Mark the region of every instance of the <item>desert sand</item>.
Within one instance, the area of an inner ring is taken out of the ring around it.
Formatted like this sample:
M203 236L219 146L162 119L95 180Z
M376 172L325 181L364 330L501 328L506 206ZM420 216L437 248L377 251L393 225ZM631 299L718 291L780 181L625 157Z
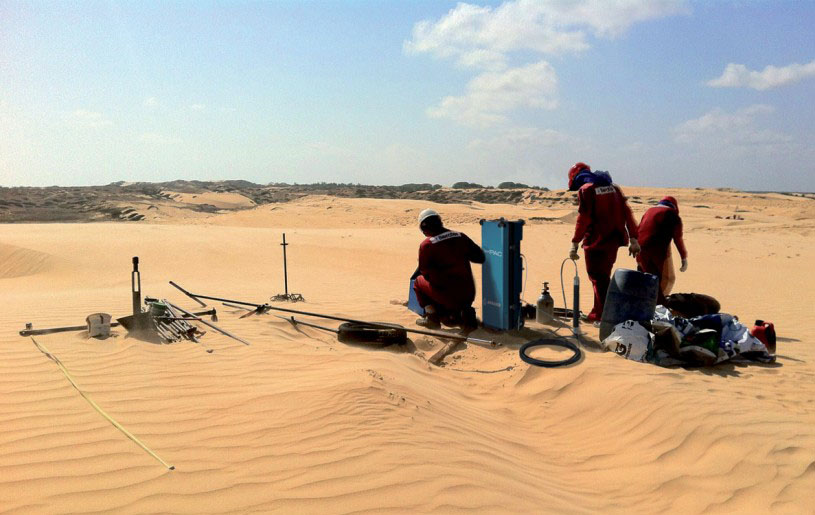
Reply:
M167 470L92 409L52 361L18 333L27 321L41 327L83 324L86 315L99 311L122 317L129 313L131 256L140 256L143 294L168 299L191 310L197 306L167 283L171 279L194 292L263 302L283 290L281 232L288 237L289 290L303 294L308 302L291 307L354 318L412 325L416 317L403 306L421 237L414 220L422 208L435 207L449 226L480 240L479 218L527 219L522 246L529 267L524 299L534 304L543 281L550 281L557 306L562 304L558 270L567 253L575 214L572 203L524 201L513 204L435 204L419 200L357 199L316 196L258 206L234 193L194 199L189 195L168 198L216 206L213 213L157 206L141 222L0 224L0 512L11 513L121 512L126 513L311 513L406 512L639 513L672 512L812 513L815 484L815 372L814 327L815 200L800 196L716 191L625 188L638 220L649 204L667 193L678 197L690 255L688 272L678 274L674 291L707 293L747 324L758 318L774 321L779 335L777 364L725 364L710 368L665 368L632 362L597 349L597 328L584 325L585 359L565 369L528 367L518 356L518 345L548 330L532 322L521 332L494 335L480 328L473 335L501 341L497 348L462 343L438 367L427 360L444 342L415 334L404 348L373 349L339 343L332 334L291 324L269 314L239 320L240 312L217 304L219 325L251 342L250 347L210 331L202 339L212 353L190 342L159 346L131 338L120 327L106 340L88 339L82 331L35 337L62 361L84 393L176 469ZM590 306L591 289L580 261L581 306ZM621 249L616 266L634 269L634 261ZM571 264L563 274L570 304Z

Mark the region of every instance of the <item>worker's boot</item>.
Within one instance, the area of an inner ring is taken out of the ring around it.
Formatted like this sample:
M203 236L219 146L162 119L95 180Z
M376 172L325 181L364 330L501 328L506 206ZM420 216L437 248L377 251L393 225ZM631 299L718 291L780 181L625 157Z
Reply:
M479 322L476 316L475 309L471 307L469 307L462 310L461 319L461 328L467 330L473 330L478 328Z
M439 329L441 326L438 315L437 311L433 305L428 305L424 307L425 311L425 316L416 320L416 324L422 327L429 329Z
M417 319L415 323L419 326L428 329L433 329L433 330L442 328L440 322L430 317L422 317Z

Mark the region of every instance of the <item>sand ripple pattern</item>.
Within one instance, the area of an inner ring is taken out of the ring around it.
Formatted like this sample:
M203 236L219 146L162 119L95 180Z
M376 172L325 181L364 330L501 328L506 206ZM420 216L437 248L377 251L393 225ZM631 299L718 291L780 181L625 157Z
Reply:
M790 266L801 267L815 259L810 247L801 243L800 224L772 235L719 227L709 208L687 209L693 271L678 277L684 289L710 292L744 320L773 317L780 331L779 362L774 366L729 364L711 369L665 369L634 363L588 348L582 363L555 371L527 367L516 352L525 335L502 336L502 348L461 345L437 368L425 360L441 344L433 339L416 336L404 350L380 350L340 344L332 334L292 325L269 315L244 319L219 304L220 326L252 342L249 347L210 331L203 338L213 354L194 344L152 345L127 337L120 331L110 340L88 340L81 332L38 337L60 359L83 390L120 423L177 469L169 472L93 411L52 363L16 332L29 320L38 327L81 324L88 312L105 311L119 317L129 312L130 256L142 256L143 292L194 307L166 282L170 278L191 289L261 301L282 289L278 243L284 226L263 227L264 212L256 227L177 225L0 226L0 331L0 513L392 513L472 511L482 513L748 513L810 513L815 474L815 352L811 343L813 278L808 275L756 292L756 260L764 277L781 277ZM393 223L384 217L382 227L288 229L290 288L307 296L306 310L412 325L414 317L397 303L406 296L406 279L415 265L416 230L401 225L411 204L376 202L373 214L393 211ZM553 221L530 226L522 242L530 264L529 285L552 281L563 257L552 242L568 241L569 226ZM504 207L507 218L529 216L521 207ZM330 223L352 225L353 210ZM477 223L460 227L478 235ZM629 258L621 256L617 265L631 266ZM584 287L582 303L588 305L590 292ZM697 204L710 204L702 191ZM80 252L77 241L92 242ZM446 205L438 209L471 209Z
M6 244L0 243L0 279L17 278L36 274L47 270L51 264L53 260L50 255L29 249Z

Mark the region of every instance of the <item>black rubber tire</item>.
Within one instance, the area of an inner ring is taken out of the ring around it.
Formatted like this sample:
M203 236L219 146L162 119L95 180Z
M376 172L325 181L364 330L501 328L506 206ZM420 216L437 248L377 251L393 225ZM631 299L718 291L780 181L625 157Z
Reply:
M703 294L693 293L675 293L667 296L665 306L684 318L692 318L712 314L720 313L721 305L718 300L711 296Z
M338 329L338 341L346 343L357 343L372 344L382 346L394 344L402 345L407 342L407 332L402 326L394 324L382 324L390 327L384 327L375 325L347 322L340 325Z
M521 346L519 353L522 360L531 365L542 367L551 368L565 366L575 363L581 359L582 354L577 345L565 339L544 338L528 342ZM565 360L555 361L549 361L532 358L526 354L529 349L543 345L547 345L563 347L573 351L574 355Z

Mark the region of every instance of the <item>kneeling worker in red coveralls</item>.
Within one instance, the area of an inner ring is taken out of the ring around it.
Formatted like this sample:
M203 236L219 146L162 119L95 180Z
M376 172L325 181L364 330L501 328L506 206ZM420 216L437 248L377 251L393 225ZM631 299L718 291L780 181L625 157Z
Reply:
M629 245L629 253L635 257L640 249L637 239L637 225L627 201L620 188L614 184L608 172L599 171L594 173L586 163L578 162L569 171L569 191L578 191L578 216L569 257L574 260L579 259L577 251L579 241L583 241L586 269L594 289L594 302L593 307L587 318L592 322L601 320L606 295L610 282L611 272L620 246Z
M678 203L674 197L666 196L655 206L648 209L642 218L639 227L639 239L641 250L637 257L638 267L640 271L656 275L661 283L667 260L670 253L670 244L673 239L681 258L680 272L685 272L687 268L687 252L683 239L683 226L678 209ZM665 305L665 294L660 286L656 303Z
M484 263L485 255L482 249L463 233L449 230L443 226L441 218L437 212L431 209L424 209L419 216L420 229L427 238L420 244L419 250L418 267L412 278L414 282L414 289L418 302L425 310L425 317L416 320L418 325L430 328L439 328L442 321L447 325L460 325L464 328L476 328L478 323L472 304L475 298L475 285L470 263Z

